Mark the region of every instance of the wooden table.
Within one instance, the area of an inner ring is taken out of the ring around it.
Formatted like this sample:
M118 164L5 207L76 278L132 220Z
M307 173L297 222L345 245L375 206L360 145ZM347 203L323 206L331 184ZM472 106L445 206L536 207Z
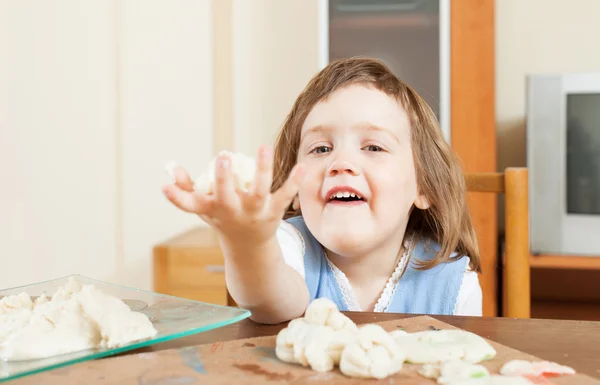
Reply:
M67 382L93 384L158 384L201 383L197 376L204 374L204 364L197 359L196 349L190 350L184 348L199 345L205 345L197 349L205 349L203 355L209 352L213 347L226 345L215 343L224 341L276 335L287 324L271 325L261 325L249 320L245 320L225 327L122 354L116 357L86 362L18 379L13 384L25 385L44 383L55 385L61 385ZM590 384L595 382L593 378L600 379L600 322L592 321L576 321L448 316L433 316L439 321L477 334L503 345L537 357L573 367L580 374L593 377L580 383ZM400 320L414 315L346 312L357 324ZM158 356L154 354L137 354L163 351L167 349L174 349ZM257 373L253 365L246 365L245 371L252 369L252 373ZM219 378L218 383L227 384L226 378ZM224 364L223 371L227 370L230 364ZM275 374L261 371L260 375ZM157 358L161 364L151 362Z
M434 316L438 320L469 331L512 348L552 361L573 367L577 371L600 379L600 322L556 320L448 316ZM277 334L287 324L269 325L260 325L248 319L234 324L210 331L145 348L131 353L154 351L216 342ZM379 313L361 313L345 312L348 316L358 324L385 321L409 317L414 315Z

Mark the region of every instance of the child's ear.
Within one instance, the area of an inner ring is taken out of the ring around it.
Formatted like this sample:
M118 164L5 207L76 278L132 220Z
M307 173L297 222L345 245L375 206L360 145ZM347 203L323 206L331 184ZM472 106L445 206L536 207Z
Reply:
M300 205L298 196L295 196L292 202L292 206L293 210L297 210L296 211L300 209Z
M430 204L425 196L426 195L418 195L414 203L416 207L422 210L425 210L429 208L430 206Z

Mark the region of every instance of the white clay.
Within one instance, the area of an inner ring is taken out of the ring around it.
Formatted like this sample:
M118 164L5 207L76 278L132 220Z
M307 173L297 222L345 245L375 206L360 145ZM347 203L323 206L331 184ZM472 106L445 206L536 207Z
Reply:
M503 365L499 372L504 375L525 376L540 376L545 373L549 373L561 375L566 374L570 375L576 373L575 370L567 366L560 365L556 363L547 361L538 361L532 362L524 360L511 360Z
M305 321L310 324L325 325L337 330L357 331L358 329L355 323L345 315L341 313L334 302L326 298L319 298L312 301L305 312Z
M378 325L372 324L368 324L359 328L358 335L358 340L347 345L342 354L340 364L340 369L343 374L350 377L372 378L383 379L401 370L405 359L405 355L395 342L391 335Z
M279 332L276 339L276 356L283 361L291 363L296 363L306 366L310 366L314 371L323 372L332 370L334 366L339 364L344 348L358 337L357 327L348 317L340 313L335 303L326 299L319 299L312 302L308 307L304 317L298 318L291 321L288 326Z
M533 385L534 383L530 381L523 377L515 376L491 375L491 376L473 379L465 380L460 380L453 382L447 384L449 385Z
M0 314L0 358L7 360L26 360L46 357L99 347L117 347L137 340L153 337L157 332L147 316L141 313L134 312L122 301L101 291L92 285L82 285L71 277L65 286L59 288L50 301L44 293L33 302L29 296L23 293L3 298L1 306L3 310Z
M239 152L235 152L223 151L222 153L228 154L230 158L230 165L235 182L234 184L236 188L247 192L254 179L256 172L256 163L253 158ZM206 171L196 179L194 189L201 192L212 193L214 189L215 177L215 170L216 158L210 162Z
M394 331L390 333L394 338L396 342L402 350L406 352L406 358L407 362L419 364L434 363L460 359L469 362L474 363L493 358L497 353L490 344L478 335L462 330L437 330L435 331L426 331L414 333L406 333L402 331Z
M460 360L451 360L436 364L425 364L417 372L425 377L437 379L438 384L449 384L455 382L477 378L489 377L490 373L484 366L470 363Z

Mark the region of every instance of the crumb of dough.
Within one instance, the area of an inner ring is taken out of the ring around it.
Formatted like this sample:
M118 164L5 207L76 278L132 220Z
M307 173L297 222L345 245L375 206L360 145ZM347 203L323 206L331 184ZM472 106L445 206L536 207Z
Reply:
M118 347L139 340L154 337L158 332L145 314L134 312L121 300L105 293L92 285L82 285L71 276L67 283L58 289L50 299L43 293L34 302L27 293L4 297L0 302L0 358L8 361L37 359L89 349Z
M464 380L460 380L453 382L448 383L448 385L533 385L534 383L523 377L515 376L495 375L491 375L491 376L472 379Z
M512 360L505 363L500 370L500 373L504 375L534 376L551 375L562 375L566 374L571 375L577 373L571 367L560 365L556 363L548 361L534 361L534 362L523 360Z
M436 379L439 384L449 384L460 381L478 378L489 377L490 373L484 366L467 362L460 360L451 360L436 364L424 364L418 371L418 373L425 377Z

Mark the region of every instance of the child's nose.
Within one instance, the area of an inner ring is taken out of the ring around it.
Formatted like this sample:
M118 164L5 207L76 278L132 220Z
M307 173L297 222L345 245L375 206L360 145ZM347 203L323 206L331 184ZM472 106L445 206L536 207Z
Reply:
M334 176L340 174L347 173L351 175L357 175L359 172L359 170L355 163L347 160L341 159L335 159L330 166L328 172L327 172L329 176Z

